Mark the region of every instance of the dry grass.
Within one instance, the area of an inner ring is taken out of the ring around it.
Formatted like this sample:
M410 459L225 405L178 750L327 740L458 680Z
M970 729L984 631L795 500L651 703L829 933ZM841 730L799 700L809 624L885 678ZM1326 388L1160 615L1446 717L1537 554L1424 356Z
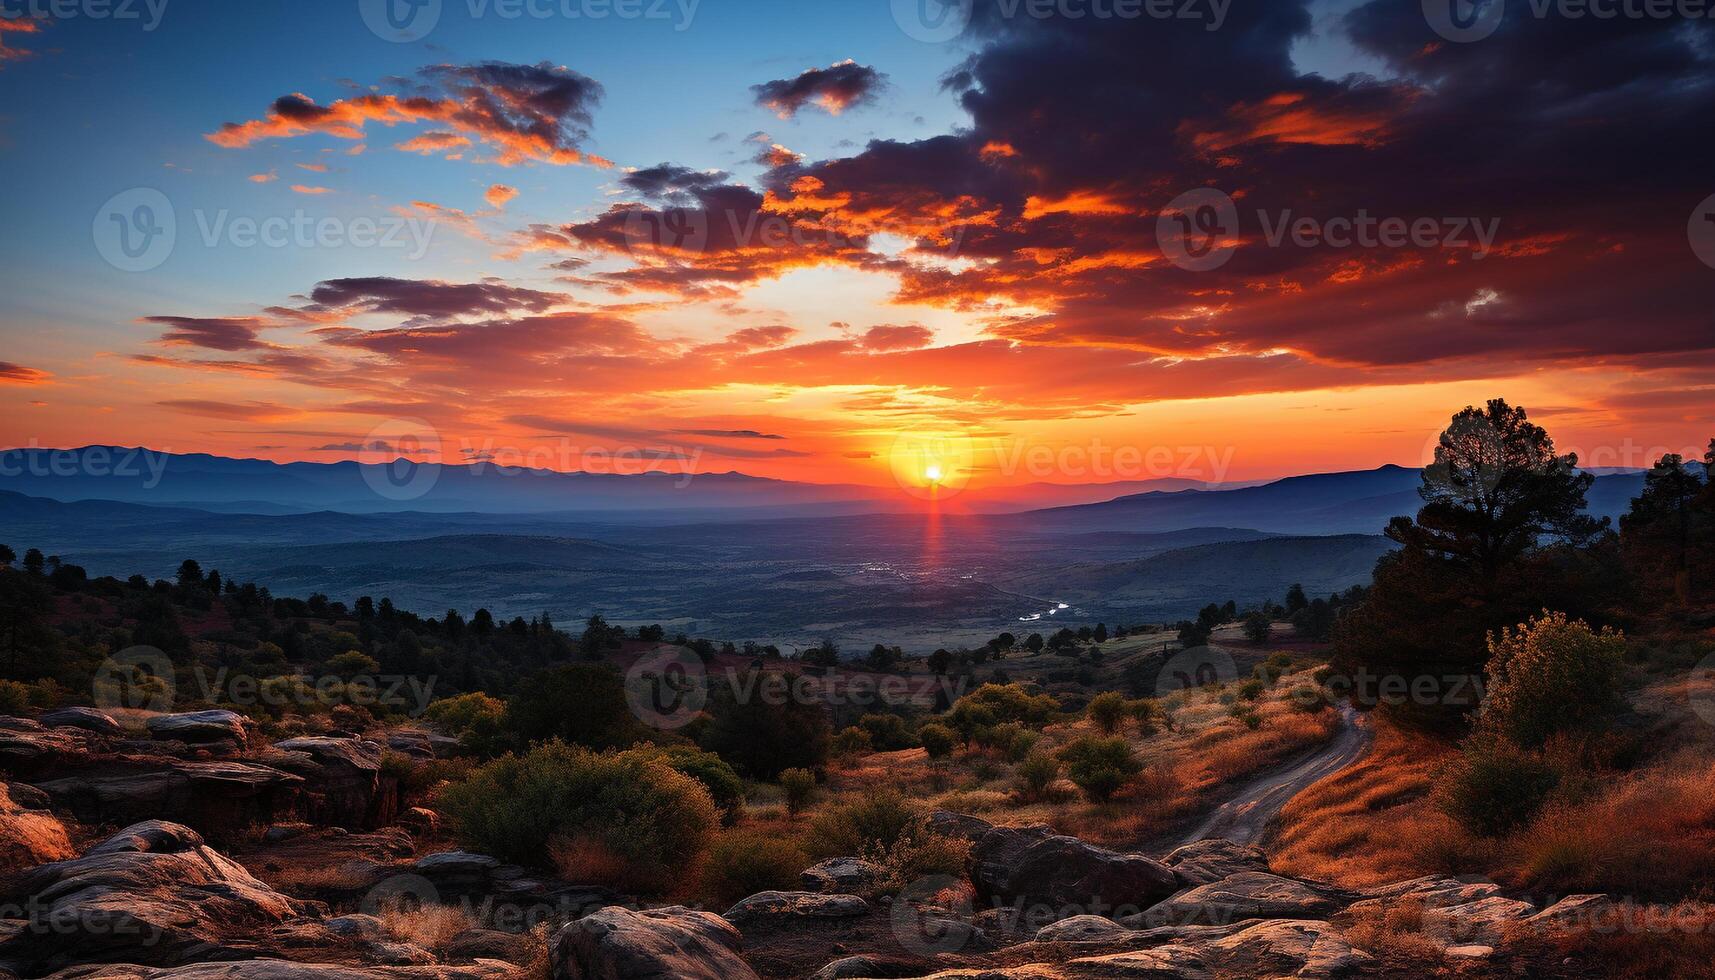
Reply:
M382 909L378 915L386 932L395 939L412 944L435 953L442 953L458 935L478 925L476 921L462 909L436 904L429 904L411 909L392 907Z
M256 874L268 884L278 890L293 894L316 894L343 893L367 889L376 882L373 868L365 866L337 866L288 866L273 872L263 867Z
M1586 802L1554 804L1509 842L1510 871L1523 885L1554 891L1605 891L1638 898L1668 898L1715 895L1715 766L1699 759L1682 757L1628 777L1604 795Z
M1353 766L1308 788L1283 808L1271 858L1277 871L1359 887L1400 880L1466 863L1471 844L1453 822L1436 808L1431 798L1436 770L1455 748L1434 738L1402 731L1377 717L1374 743L1368 755Z
M1398 901L1363 905L1352 913L1350 925L1346 929L1346 937L1355 946L1378 955L1394 958L1419 959L1438 959L1443 955L1445 944L1435 937L1448 934L1448 930L1435 920L1438 914L1415 901Z
M635 869L624 857L602 842L582 837L556 839L549 847L550 861L561 878L568 881L623 889L635 882Z

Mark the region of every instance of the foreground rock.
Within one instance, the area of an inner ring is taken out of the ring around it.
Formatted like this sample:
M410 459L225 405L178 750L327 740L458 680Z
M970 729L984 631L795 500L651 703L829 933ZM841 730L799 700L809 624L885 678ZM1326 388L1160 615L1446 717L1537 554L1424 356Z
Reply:
M616 907L600 910L565 926L553 940L551 951L551 973L554 980L755 980L759 977L739 955L742 940L737 930L721 916L676 907L638 912Z
M980 904L1045 907L1064 918L1085 912L1107 915L1136 914L1171 896L1180 887L1174 871L1158 861L1140 854L1125 854L1100 848L1073 837L1058 835L1044 825L1020 828L993 827L972 846L968 870Z
M320 911L319 906L290 899L250 875L246 869L206 846L198 833L181 825L151 821L129 827L77 858L44 865L22 875L7 898L30 912L24 927L0 941L0 965L35 976L83 962L123 962L154 966L171 966L211 958L237 958L244 949L259 953L253 937L265 928Z
M75 854L64 826L57 818L42 809L46 799L25 787L18 787L15 795L13 787L0 782L0 890L27 869L45 863L67 859Z

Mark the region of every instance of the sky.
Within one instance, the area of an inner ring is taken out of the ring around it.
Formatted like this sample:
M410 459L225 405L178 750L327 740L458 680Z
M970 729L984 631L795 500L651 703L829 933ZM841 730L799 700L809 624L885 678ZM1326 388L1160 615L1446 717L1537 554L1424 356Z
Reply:
M0 445L118 444L279 460L494 459L563 469L728 471L815 482L973 484L1252 479L1424 460L1447 417L1465 405L1506 396L1590 465L1643 467L1664 451L1700 454L1715 431L1715 19L1685 15L1580 19L1558 3L1480 7L1474 20L1440 18L1421 0L959 0L328 0L0 0L0 165L7 232L0 246Z

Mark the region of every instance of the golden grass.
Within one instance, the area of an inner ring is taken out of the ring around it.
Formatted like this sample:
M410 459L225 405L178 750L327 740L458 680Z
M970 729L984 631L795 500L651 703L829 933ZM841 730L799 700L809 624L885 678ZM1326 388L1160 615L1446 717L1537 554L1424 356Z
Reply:
M1306 789L1283 808L1270 855L1275 869L1284 873L1360 887L1407 879L1464 862L1468 844L1459 828L1436 808L1432 799L1435 771L1456 747L1426 736L1403 731L1375 717L1375 740L1369 754L1354 765Z
M403 908L391 907L380 909L378 916L386 932L395 939L438 953L443 952L458 935L479 925L465 910L449 906L427 904L416 908Z
M1606 891L1633 897L1671 897L1715 894L1715 766L1696 758L1683 756L1626 777L1612 789L1590 802L1553 804L1510 841L1509 870L1523 885L1554 891Z

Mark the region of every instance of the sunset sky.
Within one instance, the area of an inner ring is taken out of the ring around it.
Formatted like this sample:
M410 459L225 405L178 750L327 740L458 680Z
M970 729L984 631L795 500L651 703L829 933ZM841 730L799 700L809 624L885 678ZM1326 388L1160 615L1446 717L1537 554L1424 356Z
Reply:
M1593 465L1648 466L1654 453L1703 447L1715 432L1715 263L1715 165L1715 19L1572 20L1513 3L1492 37L1462 42L1437 35L1418 0L1174 3L1197 17L1074 17L983 0L952 39L911 14L938 0L535 0L428 0L433 29L403 41L367 1L173 0L158 14L134 0L135 16L0 19L0 172L6 192L0 299L0 445L109 443L284 460L386 459L432 432L447 462L519 451L558 469L580 465L567 448L617 450L640 465L742 472L817 482L888 483L891 457L914 439L963 442L962 476L980 484L1188 477L1237 480L1419 461L1452 411L1505 395ZM1170 233L1182 199L1232 201L1238 224L1204 240L1219 264L1204 269ZM1337 241L1340 220L1367 217L1419 229L1411 241ZM1137 464L1092 463L1105 449L1132 447ZM1277 238L1284 222L1307 216L1318 230ZM249 241L249 226L288 230L272 244ZM1046 467L1019 463L1030 446L1053 455Z

